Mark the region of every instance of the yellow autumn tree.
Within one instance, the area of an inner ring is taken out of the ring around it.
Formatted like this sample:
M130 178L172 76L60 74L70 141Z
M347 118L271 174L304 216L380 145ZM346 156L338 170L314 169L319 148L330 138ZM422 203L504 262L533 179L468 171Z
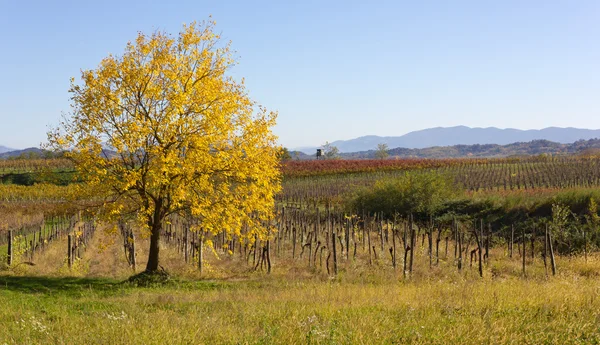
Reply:
M48 134L50 147L67 152L66 156L72 160L85 182L79 186L80 192L97 203L97 215L106 221L114 221L125 215L135 215L141 225L150 235L149 255L146 272L158 270L161 226L171 214L185 214L198 220L203 230L217 234L222 232L251 240L267 236L266 221L273 217L274 194L281 190L276 141L271 129L275 125L276 114L268 111L250 99L242 81L238 82L226 73L235 62L229 43L223 44L214 32L215 23L210 21L186 25L176 38L162 31L147 35L139 33L135 41L128 43L122 56L109 55L93 70L82 71L80 85L71 79L71 112L65 116L59 126Z

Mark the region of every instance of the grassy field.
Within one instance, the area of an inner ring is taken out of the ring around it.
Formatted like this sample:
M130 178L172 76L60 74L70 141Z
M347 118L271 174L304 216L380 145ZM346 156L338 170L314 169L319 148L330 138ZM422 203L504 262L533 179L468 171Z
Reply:
M527 278L521 277L520 257L509 259L501 248L494 249L483 279L479 278L476 267L467 265L459 274L450 258L429 269L424 251L418 251L414 277L406 280L383 261L374 262L372 266L352 260L341 263L340 274L334 278L321 271L307 268L304 263L283 258L275 258L273 274L253 271L234 258L207 256L210 267L201 278L191 265L184 265L178 253L167 247L163 251L165 267L178 278L163 286L137 287L125 281L130 273L120 247L100 232L74 271L65 270L62 252L63 243L56 243L41 256L34 267L24 267L0 274L0 344L596 344L600 343L600 257L591 256L586 263L582 257L558 257L559 272L556 277L546 277L540 260L527 260Z
M356 282L337 279L328 281L294 280L263 277L257 280L235 281L184 281L157 288L137 288L114 280L81 278L50 278L5 276L0 278L0 344L407 344L596 344L600 342L600 302L598 281L593 279L562 279L543 281L511 279L500 281L469 281L463 279L406 283L394 281Z

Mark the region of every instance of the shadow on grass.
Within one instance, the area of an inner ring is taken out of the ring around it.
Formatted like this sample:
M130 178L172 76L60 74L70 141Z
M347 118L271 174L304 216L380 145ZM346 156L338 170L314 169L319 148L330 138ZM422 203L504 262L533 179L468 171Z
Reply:
M44 293L48 294L57 293L71 295L78 295L91 292L104 294L108 295L126 290L145 289L131 284L127 280L122 281L104 278L53 277L33 276L4 276L0 275L0 290L6 290L24 293ZM165 285L149 287L151 289L201 290L211 290L228 289L233 288L234 284L218 281L184 281L174 280Z
M18 292L29 293L79 293L85 291L107 292L116 290L123 287L123 284L119 281L101 278L55 277L24 276L0 276L0 290L4 289Z

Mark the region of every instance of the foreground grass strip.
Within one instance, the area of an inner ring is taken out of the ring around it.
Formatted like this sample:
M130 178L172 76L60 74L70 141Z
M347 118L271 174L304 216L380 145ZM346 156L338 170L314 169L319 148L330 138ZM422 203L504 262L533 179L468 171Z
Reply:
M114 280L62 278L0 277L0 344L271 344L388 344L393 343L432 344L477 344L483 343L506 344L592 344L600 342L600 290L595 279L535 281L512 279L501 281L425 281L413 283L391 282L372 283L301 281L278 280L227 282L177 282L154 288L137 288Z

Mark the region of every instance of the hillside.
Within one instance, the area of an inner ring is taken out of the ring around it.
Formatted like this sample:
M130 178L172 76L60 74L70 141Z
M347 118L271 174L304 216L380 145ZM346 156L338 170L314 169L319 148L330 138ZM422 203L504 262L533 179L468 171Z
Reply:
M4 146L0 146L0 154L7 152L13 151L15 150Z
M410 157L421 158L453 158L476 157L499 157L524 156L546 154L560 155L563 154L575 154L588 153L595 150L600 150L600 139L591 139L589 140L580 140L570 144L565 144L543 140L536 140L528 142L519 142L506 145L489 144L483 145L459 145L440 147L440 146L421 149L399 148L389 149L388 153L390 157L395 157L406 158ZM341 158L368 159L376 158L374 150L348 153L341 153Z
M33 148L29 148L21 150L12 150L1 152L0 150L0 159L19 158L41 158L53 156L51 152L37 148Z
M365 136L349 140L339 140L331 143L342 152L355 152L373 150L381 143L387 144L389 148L397 148L420 149L441 146L468 145L485 145L489 144L504 145L520 142L529 142L535 140L546 140L563 144L572 143L579 140L585 140L600 138L600 130L551 127L539 130L500 129L495 127L483 128L474 128L462 126L454 127L438 127L411 132L401 136L384 137L378 136ZM298 149L304 152L312 154L317 147Z

